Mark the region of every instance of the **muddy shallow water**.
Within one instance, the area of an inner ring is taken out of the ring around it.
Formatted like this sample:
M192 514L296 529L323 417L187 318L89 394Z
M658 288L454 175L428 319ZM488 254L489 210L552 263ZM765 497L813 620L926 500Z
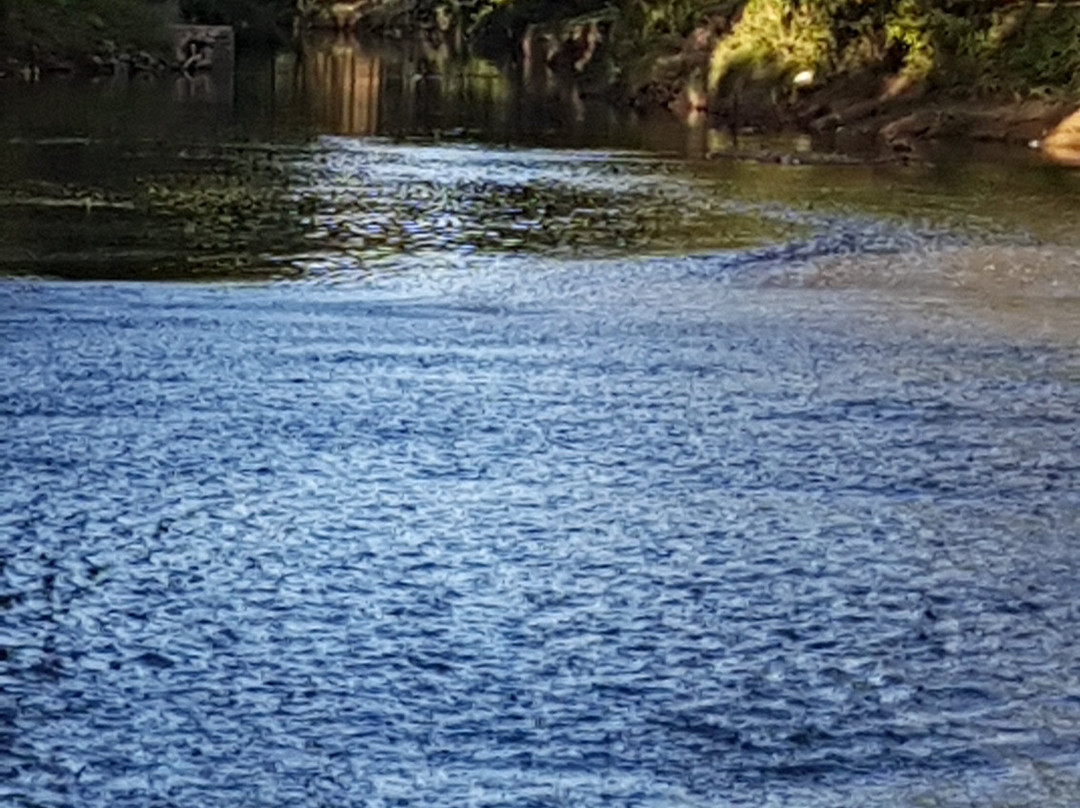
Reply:
M397 130L340 131L356 98L296 72L283 56L270 89L240 74L230 103L140 87L109 90L99 108L44 120L73 87L6 88L23 117L0 114L0 421L0 802L16 805L339 806L1071 806L1080 798L1080 391L1075 176L1016 159L903 168L775 166L700 162L629 123L581 142L582 130L498 139L482 122L439 133L382 61L376 119ZM492 95L490 120L512 120L513 86ZM476 86L444 80L443 110ZM169 109L171 137L145 109Z

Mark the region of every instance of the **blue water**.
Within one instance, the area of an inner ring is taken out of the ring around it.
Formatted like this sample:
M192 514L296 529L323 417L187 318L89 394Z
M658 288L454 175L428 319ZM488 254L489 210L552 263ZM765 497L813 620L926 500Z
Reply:
M0 285L0 645L0 804L18 806L715 806L1075 805L1080 796L1079 386L1072 349L966 324L920 298L763 281L784 262L753 250L698 257L577 260L482 254L454 270L403 257L400 272L350 282L196 286L8 281Z
M492 81L423 80L337 41L322 52L354 79L330 83L289 61L202 97L191 79L0 87L0 808L540 808L715 808L1074 807L1080 798L1080 260L1056 239L1077 232L1078 176L1029 165L795 166L694 162L635 153L507 148L509 142L577 147L649 145L621 114L548 95L505 96ZM669 153L701 154L709 133L688 128Z

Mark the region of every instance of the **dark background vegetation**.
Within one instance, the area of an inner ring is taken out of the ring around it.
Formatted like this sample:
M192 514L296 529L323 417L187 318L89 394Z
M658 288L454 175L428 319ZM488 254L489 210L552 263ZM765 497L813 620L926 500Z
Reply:
M750 70L760 74L789 74L812 68L820 79L866 70L899 73L934 87L959 87L976 91L1073 92L1080 90L1080 11L1067 3L1003 2L999 0L659 0L572 0L477 0L460 4L471 27L490 36L493 32L511 39L520 36L528 25L605 14L617 20L617 37L623 45L622 63L677 51L694 31L713 36L713 81L729 70Z
M77 63L91 56L106 56L122 51L142 50L157 52L167 45L166 25L179 21L234 25L241 41L250 44L281 42L290 29L294 4L289 0L0 0L0 52L9 58L34 61L73 60Z
M449 19L464 38L511 54L528 26L566 26L604 19L609 43L607 55L624 79L659 58L679 52L690 36L709 43L711 84L715 90L732 74L783 78L812 69L818 81L865 72L893 73L930 88L962 91L1031 94L1074 93L1080 91L1080 13L1069 5L993 0L633 0L390 0L380 13L383 19L393 16L399 29L404 20L421 27ZM178 20L234 25L242 43L274 43L287 39L295 6L294 0L0 0L0 45L9 59L85 58L90 55L162 47L166 22Z

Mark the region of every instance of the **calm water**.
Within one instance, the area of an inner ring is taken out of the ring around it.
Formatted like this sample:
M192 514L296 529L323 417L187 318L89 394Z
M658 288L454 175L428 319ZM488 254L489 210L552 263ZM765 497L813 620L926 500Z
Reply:
M1075 243L1080 179L1018 158L920 168L816 168L697 161L692 130L665 135L609 109L587 109L500 78L487 67L375 52L340 44L241 71L230 85L0 86L0 550L0 804L18 806L674 806L1074 806L1080 799L1080 266Z

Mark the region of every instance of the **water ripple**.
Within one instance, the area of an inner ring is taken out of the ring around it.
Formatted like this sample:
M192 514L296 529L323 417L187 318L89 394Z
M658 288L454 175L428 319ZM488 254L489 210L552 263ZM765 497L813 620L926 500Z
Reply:
M856 307L842 294L721 283L698 260L563 264L523 258L471 275L351 285L242 288L7 283L0 327L1 621L0 794L12 804L75 805L775 805L1018 804L1070 805L1080 727L1076 440L1080 395L1062 350L939 329L873 295Z

